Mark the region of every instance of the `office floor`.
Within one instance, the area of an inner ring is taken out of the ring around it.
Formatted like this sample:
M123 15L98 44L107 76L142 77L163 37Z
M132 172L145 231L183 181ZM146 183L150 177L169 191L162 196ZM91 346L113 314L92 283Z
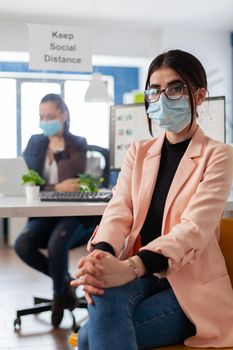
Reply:
M51 295L51 284L50 279L35 271L26 266L16 255L12 249L2 245L0 248L0 350L67 350L71 349L68 343L68 338L71 333L72 320L68 311L65 311L65 315L60 328L54 329L50 323L51 312L46 312L37 316L31 315L22 317L21 332L15 333L13 324L16 314L16 309L18 309L32 306L32 295L50 297ZM70 266L71 272L75 272L75 267L78 259L86 253L85 247L73 249L70 253ZM76 309L74 313L78 322L82 322L87 318L87 313L86 309Z

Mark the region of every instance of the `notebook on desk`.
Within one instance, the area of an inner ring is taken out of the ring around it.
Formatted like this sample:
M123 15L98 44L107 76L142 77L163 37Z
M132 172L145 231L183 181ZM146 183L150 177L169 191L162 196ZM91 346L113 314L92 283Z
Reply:
M24 186L21 185L22 181L22 175L26 173L27 173L28 169L25 161L22 157L18 157L16 158L10 158L0 159L0 196L25 196L25 190Z

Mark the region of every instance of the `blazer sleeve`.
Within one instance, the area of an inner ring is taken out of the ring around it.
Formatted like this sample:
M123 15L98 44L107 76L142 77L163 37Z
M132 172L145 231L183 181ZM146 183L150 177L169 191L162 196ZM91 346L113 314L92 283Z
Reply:
M196 190L193 194L187 206L181 215L180 222L172 227L169 232L159 237L140 249L141 250L146 249L163 255L168 257L169 267L165 275L168 275L182 268L184 265L193 261L203 252L218 229L219 224L229 193L232 184L233 170L233 147L223 144L218 144L212 154L208 155L205 170L201 180L198 185Z
M23 151L22 155L24 158L29 169L32 169L36 171L42 176L42 174L44 163L46 151L48 144L48 138L41 134L37 134L39 135L32 135L29 140L24 151Z

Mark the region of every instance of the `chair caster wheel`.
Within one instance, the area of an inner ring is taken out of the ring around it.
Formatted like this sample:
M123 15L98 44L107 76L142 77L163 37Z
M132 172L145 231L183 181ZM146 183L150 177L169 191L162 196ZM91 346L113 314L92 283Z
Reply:
M15 331L19 331L21 328L21 320L19 317L15 319L14 322L14 329Z
M72 329L74 333L78 333L79 329L81 328L80 325L76 325L76 324L72 326Z

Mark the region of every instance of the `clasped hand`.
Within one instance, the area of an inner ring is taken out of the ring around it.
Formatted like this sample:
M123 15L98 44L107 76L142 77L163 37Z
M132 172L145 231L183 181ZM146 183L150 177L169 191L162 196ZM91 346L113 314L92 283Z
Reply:
M109 253L99 250L95 250L87 256L80 259L78 265L78 269L76 274L77 280L71 282L72 287L83 285L83 288L87 302L90 304L92 303L92 299L91 295L98 295L100 296L104 294L104 289L106 288L119 286L127 283L133 280L134 276L129 266L127 261L121 261L119 260Z

